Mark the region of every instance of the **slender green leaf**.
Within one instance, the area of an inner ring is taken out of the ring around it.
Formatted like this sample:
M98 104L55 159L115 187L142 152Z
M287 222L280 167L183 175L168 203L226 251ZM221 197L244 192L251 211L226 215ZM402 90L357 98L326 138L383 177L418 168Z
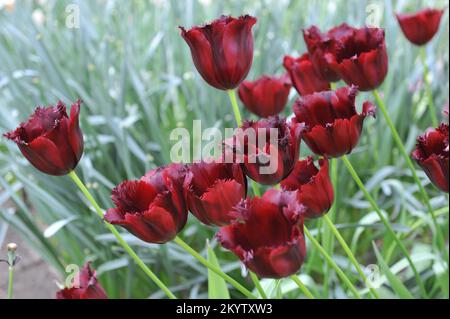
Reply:
M375 243L373 243L373 248L375 252L377 259L382 271L390 283L392 288L397 294L397 295L403 299L414 299L414 298L410 291L405 286L399 278L393 273L389 267L385 262L378 249Z
M224 279L209 269L208 270L208 297L211 299L229 299L230 296L227 285ZM212 247L207 242L207 258L209 262L216 266L220 268L220 265Z

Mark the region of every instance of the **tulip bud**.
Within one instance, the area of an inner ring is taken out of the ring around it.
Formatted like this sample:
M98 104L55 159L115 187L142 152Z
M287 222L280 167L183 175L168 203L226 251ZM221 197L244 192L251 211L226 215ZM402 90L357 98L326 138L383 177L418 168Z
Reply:
M288 76L283 76L279 78L275 77L264 76L254 81L244 81L239 87L238 93L241 100L247 109L260 117L267 117L279 114L284 108L287 102L291 87L290 81Z
M292 82L295 88L300 95L304 95L311 94L315 92L325 91L330 89L330 84L315 69L308 53L306 53L298 58L294 58L289 56L284 57L283 65L288 72L290 76Z
M430 41L438 31L441 18L445 10L431 9L425 9L411 14L396 14L397 19L404 34L406 38L414 44L419 46L424 45Z
M79 126L79 116L81 101L80 99L71 106L69 118L66 112L66 106L60 100L57 105L44 108L38 107L26 123L21 123L17 129L11 132L4 134L5 137L15 142L28 161L39 170L50 175L65 175L75 169L83 153L83 136Z
M415 149L412 154L413 159L420 165L435 186L441 190L448 193L449 191L449 124L442 123L438 128L428 130L422 135L417 138L417 144Z
M194 27L187 31L181 26L181 35L190 48L194 64L200 74L206 82L217 89L228 90L236 88L244 80L248 73L252 64L253 56L253 44L252 27L256 22L256 18L246 15L238 18L234 18L230 16L222 16L209 24Z

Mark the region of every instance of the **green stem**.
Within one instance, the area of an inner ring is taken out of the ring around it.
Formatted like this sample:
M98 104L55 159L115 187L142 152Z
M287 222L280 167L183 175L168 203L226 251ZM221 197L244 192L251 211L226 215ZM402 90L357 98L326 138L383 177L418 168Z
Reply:
M12 300L13 296L13 292L14 274L14 268L16 260L16 256L17 244L13 243L9 243L7 246L7 258L9 278L8 279L7 298Z
M270 294L271 295L275 295L275 299L282 299L282 293L281 284L281 280L279 279L275 279L275 285L274 290L273 288Z
M437 127L439 124L438 119L436 114L436 110L433 99L430 80L429 79L429 70L426 61L426 50L424 45L420 49L420 56L423 66L424 72L423 74L428 103L429 107L429 111L431 114L431 116L433 127Z
M232 106L236 122L239 128L242 124L242 120L235 92L234 90L227 90L228 95Z
M260 295L263 299L267 299L267 296L263 288L262 287L258 278L257 275L250 271L249 270L250 276L254 284Z
M314 238L306 227L304 227L304 232L313 245L322 255L330 266L335 270L337 274L345 284L346 284L353 294L357 299L361 299L361 297L358 291L354 286L349 279L345 274L333 260L316 239Z
M400 239L402 240L412 235L416 230L422 226L427 223L424 219L419 219L413 223L409 228L408 232L403 234L404 235L400 235ZM392 257L396 244L394 241L387 251L385 258L385 263L389 263L391 257ZM449 211L449 207L444 207L435 211L435 215L440 216L448 213Z
M440 249L444 254L448 266L449 260L449 256L446 248L444 236L442 234L441 229L438 223L430 203L429 198L418 176L413 163L405 148L397 131L388 113L384 103L382 99L381 99L377 90L374 90L373 93L379 107L392 133L394 139L409 168L410 168L413 178L419 188L420 193L430 215L431 215L435 230L438 238Z
M303 283L296 275L292 275L291 277L290 275L290 279L296 283L297 285L307 298L311 299L315 299L314 295L313 295Z
M196 251L192 248L179 237L178 236L173 239L173 241L199 261L202 264L221 277L228 282L242 293L249 298L256 299L256 296L254 295L248 290L234 279L222 271L217 267L204 258Z
M364 284L368 281L360 265L349 247L337 228L335 226L333 222L328 215L324 215L324 219L329 228L337 239L341 246L344 250L353 265L360 276ZM337 162L335 158L331 160L332 173L331 175L334 188L337 190ZM380 298L378 294L375 289L369 288L370 292L374 298L378 299ZM332 209L334 212L335 205L333 205Z
M334 243L333 236L331 232L329 227L327 228L323 222L322 224L322 235L321 237L322 241L322 245L328 254L332 255L334 250ZM337 159L330 159L330 176L334 192L334 198L337 199L339 195L337 191ZM329 290L330 265L325 264L324 275L324 281L323 286L324 298L328 298ZM327 215L331 222L333 223L332 217L334 216L337 206L336 200L330 208ZM332 84L330 89L335 90L335 83Z
M330 219L327 215L326 216L325 214L324 219L328 226L331 230L344 250L360 276L364 284L368 281L360 265L353 254L351 250L338 230ZM370 293L377 299L379 299L380 298L378 294L373 288L369 288Z
M115 237L119 243L124 249L132 258L136 263L153 282L171 299L176 299L176 297L164 284L145 264L140 258L122 237L119 233L114 226L108 223L104 222L105 225L108 229ZM68 174L93 206L99 216L103 221L103 214L102 210L97 203L83 183L74 171L73 171Z
M235 90L227 90L228 95L232 106L236 123L239 128L242 124L242 119L239 108L236 96ZM259 196L261 195L260 190L258 185L255 181L251 180L251 185L255 196Z
M378 206L373 198L367 190L346 155L342 156L342 160L355 181L371 205L382 222L385 226L388 232L392 237L397 244L407 260L411 268L414 273L416 280L419 285L421 292L424 297L428 298L425 288L424 284L410 256L408 251L402 242L395 233L390 223L385 217Z
M13 297L13 290L14 272L14 268L13 266L9 266L8 268L9 272L9 280L8 284L7 297L8 299L12 299Z
M364 284L367 282L367 278L365 274L352 251L339 231L334 224L329 215L324 215L324 220L328 227L336 238L341 246L344 250L353 265L361 278ZM337 161L333 158L331 161L331 179L336 193L337 187ZM369 291L375 299L379 299L380 297L375 289L369 287ZM330 213L334 212L336 205L335 203L330 210Z
M335 82L331 82L330 85L330 89L334 91L335 90L337 89L337 83Z
M253 190L254 195L260 197L261 195L259 187L256 181L250 179L252 188Z

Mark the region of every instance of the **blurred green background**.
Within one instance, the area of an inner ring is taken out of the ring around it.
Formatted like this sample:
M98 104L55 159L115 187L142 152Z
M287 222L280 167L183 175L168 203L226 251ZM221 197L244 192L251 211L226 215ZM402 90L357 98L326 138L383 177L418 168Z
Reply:
M432 3L439 8L449 5L447 1L385 1L379 0L291 1L287 0L241 1L188 0L184 1L128 1L98 0L92 1L18 0L0 9L0 134L11 130L27 118L37 105L54 104L59 98L67 103L82 98L81 124L85 138L85 152L77 170L103 208L111 207L110 193L112 188L123 180L137 178L150 169L169 162L170 131L177 126L191 128L193 119L201 119L203 127L234 127L234 121L226 94L207 85L195 70L188 47L179 34L178 25L188 27L210 21L222 14L241 15L247 13L259 18L254 30L255 42L254 61L248 79L283 73L282 59L285 54L298 55L306 50L300 30L314 24L325 30L343 22L362 27L374 10L380 10L380 26L385 28L389 59L389 73L380 90L408 151L412 150L417 136L431 124L424 92L419 49L404 39L393 12L414 11ZM22 157L15 144L0 138L0 246L7 229L19 233L31 247L63 274L65 265L92 260L110 297L117 298L165 297L129 259L91 211L82 195L67 177L51 177L37 171ZM435 235L427 225L430 221L409 171L394 144L384 120L381 116L375 120L367 118L359 146L350 157L358 172L405 242L432 297L448 297L448 272L443 272L439 257L432 248ZM342 165L338 171L337 210L332 217L362 266L378 263L371 245L375 242L390 268L415 297L419 296L418 289L406 262ZM207 297L207 270L174 244L150 245L126 234L125 238L177 296L193 298ZM435 104L440 110L449 99L449 25L447 9L438 33L427 47L427 59L430 69ZM348 293L333 270L329 269L315 250L308 246L308 257L299 275L310 289L322 297L346 298ZM204 226L191 216L181 236L200 252L205 253L206 240L211 240L223 269L252 290L253 285L235 256L217 247L212 239L216 229ZM365 293L364 286L339 245L334 242L329 229L320 220L308 222L308 226L354 283ZM448 237L448 197L433 187L423 172L419 171L421 177ZM300 293L293 282L264 280L264 284L274 297L298 298ZM66 27L67 18L79 9L79 28ZM379 291L384 298L397 297L387 280ZM289 115L296 95L293 89L284 115ZM365 99L374 100L370 94L360 94L357 106ZM303 143L302 156L310 154ZM231 290L232 297L242 297L237 291ZM255 117L244 111L244 118Z

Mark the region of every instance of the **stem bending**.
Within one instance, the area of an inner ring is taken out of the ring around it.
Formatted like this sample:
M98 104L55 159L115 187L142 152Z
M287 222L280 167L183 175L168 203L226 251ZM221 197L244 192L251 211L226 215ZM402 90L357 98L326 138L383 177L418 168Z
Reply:
M331 220L327 215L326 216L325 214L324 219L328 226L331 230L344 250L353 265L363 281L364 285L367 281L367 278L364 273L360 265L353 254L351 250L340 233ZM375 289L369 287L370 292L374 298L378 299L380 298L378 294Z
M312 294L304 284L296 275L292 275L291 277L290 275L290 279L296 283L299 288L304 294L308 299L315 299L314 295Z
M388 232L392 237L397 244L407 260L415 276L417 282L424 297L428 298L425 288L424 284L410 256L408 251L402 242L395 233L392 227L381 211L377 204L373 198L367 190L346 155L341 158L349 172L371 205L382 222L385 226Z
M254 295L234 279L222 271L217 267L204 258L196 251L192 248L179 237L177 235L173 241L199 261L202 264L214 272L232 285L247 297L252 299L256 299L256 296Z
M250 276L254 284L260 295L263 299L267 299L267 296L263 288L260 283L258 278L256 274L250 271L249 270Z
M314 238L306 227L304 227L304 232L313 245L322 255L325 259L328 264L335 270L337 274L350 290L357 299L361 299L361 297L358 291L345 274L333 260L331 256L327 253L317 240Z
M432 207L431 206L429 198L418 176L413 163L405 148L397 131L387 111L386 107L377 90L374 90L373 93L379 107L392 133L394 139L412 174L414 180L419 188L419 191L430 215L431 215L433 224L436 232L439 243L440 249L444 254L448 266L449 260L449 256L445 244L445 240L440 227L438 223Z

